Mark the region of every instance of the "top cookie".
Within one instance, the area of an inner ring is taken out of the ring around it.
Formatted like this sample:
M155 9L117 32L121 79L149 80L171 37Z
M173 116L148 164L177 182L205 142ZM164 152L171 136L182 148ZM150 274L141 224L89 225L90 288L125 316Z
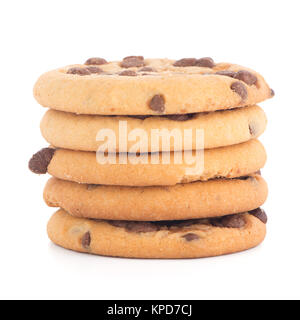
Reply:
M42 106L58 110L80 114L117 115L146 115L181 114L203 112L228 109L255 104L273 96L274 92L269 87L261 75L250 69L229 63L216 63L210 58L195 59L191 58L176 61L167 59L145 59L140 56L125 57L122 61L108 62L101 58L92 58L87 60L84 65L73 65L47 72L40 77L34 87L34 96Z

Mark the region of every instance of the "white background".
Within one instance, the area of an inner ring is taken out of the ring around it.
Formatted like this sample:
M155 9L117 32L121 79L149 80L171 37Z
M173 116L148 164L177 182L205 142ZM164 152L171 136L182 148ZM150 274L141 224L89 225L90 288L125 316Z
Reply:
M299 1L269 1L263 0L241 1L187 1L166 0L136 1L56 1L11 1L1 1L0 13L1 47L0 87L1 115L1 205L0 222L0 298L55 299L151 299L224 299L300 298L299 259L300 229L299 188L299 132L300 128L299 81L300 76L299 63ZM34 101L32 94L33 85L40 74L51 69L73 63L80 63L93 56L99 56L110 60L119 59L128 55L143 55L147 57L168 57L172 58L212 56L217 62L232 62L253 68L263 74L276 93L275 98L261 104L265 109L269 121L267 130L262 138L268 153L268 163L262 173L269 185L269 198L264 207L269 215L268 234L265 242L257 248L243 253L223 257L194 260L155 261L120 259L84 255L61 249L50 243L46 234L47 221L54 210L46 206L42 199L42 190L48 177L35 175L28 170L27 163L32 154L47 145L39 133L39 122L45 110Z

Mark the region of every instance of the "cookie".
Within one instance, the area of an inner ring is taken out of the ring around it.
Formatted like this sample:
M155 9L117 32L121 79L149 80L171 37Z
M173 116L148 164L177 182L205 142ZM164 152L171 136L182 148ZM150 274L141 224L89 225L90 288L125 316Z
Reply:
M116 157L116 164L100 164L97 160L95 152L74 151L63 149L58 149L54 151L52 157L47 166L48 172L55 177L65 180L72 181L79 183L109 185L132 186L161 186L174 185L180 183L186 183L200 180L205 181L209 179L220 178L234 178L248 175L259 170L264 166L266 159L266 154L263 145L257 140L251 140L242 144L214 149L204 150L204 170L191 170L196 164L188 165L186 161L180 164L175 163L176 154L172 153L170 156L170 164L164 164L162 154L160 154L159 164L155 164L151 163L151 155L148 154L142 155L142 159L146 160L148 163L132 163L132 156L128 155L127 164L120 164L119 154ZM42 153L48 154L47 147L33 156L34 162L30 161L30 167L33 172L38 173L45 173L44 169L45 165ZM42 164L36 161L35 158L39 158ZM183 154L181 159L185 159ZM41 167L42 171L38 172Z
M114 131L116 138L116 146L115 150L118 152L127 152L134 145L135 141L128 141L126 146L120 145L119 132L120 121L126 121L128 133L136 129L144 129L148 138L148 142L146 146L141 142L141 147L149 152L166 151L177 151L182 150L182 143L175 144L174 139L170 139L170 149L166 149L161 142L158 148L151 147L151 129L168 129L170 132L175 129L180 132L183 138L185 129L192 129L193 138L196 136L196 129L202 129L204 133L204 146L206 149L219 147L241 143L257 137L261 135L265 129L267 121L264 111L258 106L250 106L243 108L239 108L231 110L183 115L160 116L138 117L140 118L130 117L94 116L84 115L80 115L52 110L47 111L41 122L41 131L44 138L53 146L67 149L87 151L97 151L101 143L96 138L99 130L103 128ZM196 150L196 139L192 139L192 149Z
M109 186L79 184L55 178L51 178L47 183L44 190L44 198L46 203L50 206L63 208L72 215L79 217L85 217L97 219L130 220L142 221L175 220L202 218L232 214L252 210L260 206L265 202L267 195L267 185L263 178L257 174L246 177L231 179L217 179L204 182L196 182L165 187L131 187Z
M59 246L79 252L108 256L135 258L197 258L222 255L242 251L256 246L263 241L266 233L266 226L264 222L250 213L246 213L214 219L207 219L194 221L166 222L155 223L93 220L73 217L60 208L51 218L48 224L48 234L50 239Z
M58 110L82 114L115 115L146 115L195 113L240 107L255 104L273 96L273 92L269 87L261 75L254 71L244 67L228 63L214 63L211 58L193 59L186 59L177 61L166 59L145 59L141 57L126 57L123 61L95 64L95 60L90 61L83 65L73 65L57 69L43 74L36 83L34 89L34 95L36 99L42 106Z

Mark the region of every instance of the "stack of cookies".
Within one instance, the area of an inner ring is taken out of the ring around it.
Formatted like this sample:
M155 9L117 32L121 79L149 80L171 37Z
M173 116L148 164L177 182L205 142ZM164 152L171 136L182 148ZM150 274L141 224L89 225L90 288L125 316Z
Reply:
M266 128L266 118L262 109L256 104L274 95L262 76L250 69L229 63L216 63L210 58L187 58L175 61L167 59L145 59L141 56L131 56L116 62L108 62L102 58L91 58L81 65L72 65L45 73L38 80L34 89L35 98L43 106L49 108L41 121L41 133L51 146L35 153L29 163L30 170L39 174L48 173L52 175L44 190L44 198L48 206L60 208L51 218L48 224L48 235L53 242L67 249L94 254L123 257L150 258L191 258L221 255L249 249L261 243L265 237L267 217L261 206L267 198L267 186L259 171L267 161L264 148L257 138Z

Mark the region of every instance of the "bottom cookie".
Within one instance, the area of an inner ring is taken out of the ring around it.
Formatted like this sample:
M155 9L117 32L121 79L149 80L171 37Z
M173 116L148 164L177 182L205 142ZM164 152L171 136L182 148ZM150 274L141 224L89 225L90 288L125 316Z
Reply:
M108 256L134 258L196 258L222 255L246 250L256 246L262 242L265 236L267 218L263 210L259 208L250 212L226 216L217 218L174 221L146 222L102 220L95 220L83 218L75 218L62 209L58 210L51 218L48 224L48 234L50 239L59 246L79 252Z

